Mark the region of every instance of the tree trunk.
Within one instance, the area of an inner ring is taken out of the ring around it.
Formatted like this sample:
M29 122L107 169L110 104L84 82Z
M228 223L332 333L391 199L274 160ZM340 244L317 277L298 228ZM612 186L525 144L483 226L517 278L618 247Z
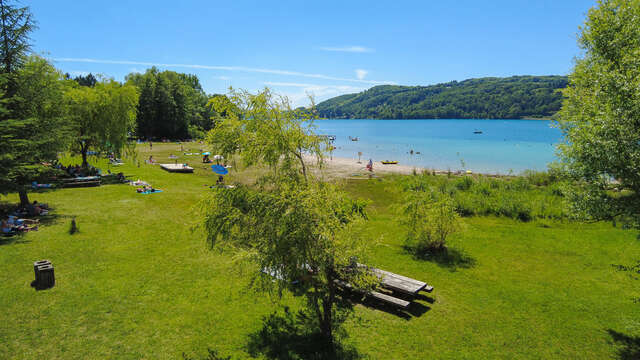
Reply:
M301 165L303 175L306 181L307 179L306 167L302 154L302 152L299 148L298 151L300 152L296 153L295 154L297 158L298 158Z
M82 164L82 168L86 168L88 167L87 156L88 146L83 142L81 142L81 146Z
M22 207L26 207L29 203L29 200L28 195L26 190L23 189L18 191L19 196L20 200L20 203Z
M82 166L83 168L87 168L88 166L87 157L87 153L86 149L83 149L82 152Z
M333 281L333 277L331 274L327 274L327 278L328 282L327 286L328 288L328 292L327 296L322 299L322 306L323 308L321 321L320 323L321 331L326 340L331 346L333 348L334 343L333 332L333 320L332 313L333 305L335 301L335 290Z

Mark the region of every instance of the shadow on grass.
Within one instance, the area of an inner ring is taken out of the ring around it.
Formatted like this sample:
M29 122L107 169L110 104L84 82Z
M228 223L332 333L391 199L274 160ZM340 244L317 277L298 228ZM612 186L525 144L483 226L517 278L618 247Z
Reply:
M449 269L451 271L455 271L459 268L467 269L476 266L476 260L463 252L454 248L446 248L436 251L418 252L412 247L405 246L403 250L413 255L414 259L418 260L434 262L441 267Z
M344 345L337 339L333 346L323 338L321 334L310 330L308 326L303 325L309 320L301 313L293 314L286 307L283 313L275 312L264 318L262 329L250 335L247 349L250 355L254 357L262 356L268 359L281 359L285 360L302 359L338 359L349 360L363 358L354 347Z
M49 213L48 215L36 217L35 218L39 220L38 227L47 226L59 223L59 222L69 220L74 216L53 214ZM10 236L4 234L0 235L0 246L4 245L17 244L22 244L29 243L31 240L25 240L25 232L17 232ZM28 218L32 218L34 217L26 217Z
M74 217L69 215L54 214L50 213L44 216L36 217L40 220L40 224L45 226L50 225L56 224L62 221L69 220L69 221Z
M640 337L636 337L627 335L616 331L609 328L607 331L614 341L619 347L617 351L619 359L626 360L635 360L640 359Z
M31 242L29 241L24 239L23 233L16 233L18 234L10 235L4 235L4 234L0 236L0 246L14 244L25 244Z
M435 300L421 294L414 297L406 296L399 294L393 294L393 296L410 301L410 306L406 309L401 309L382 302L369 297L363 296L361 294L347 293L342 293L342 297L353 303L359 303L368 308L384 312L402 318L406 320L410 320L415 317L419 317L430 310L430 307L414 300L423 300L430 303L436 302Z

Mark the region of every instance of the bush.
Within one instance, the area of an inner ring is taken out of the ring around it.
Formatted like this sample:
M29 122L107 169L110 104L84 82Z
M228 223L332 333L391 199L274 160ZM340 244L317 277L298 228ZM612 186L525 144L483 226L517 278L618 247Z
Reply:
M406 243L406 247L412 251L417 255L421 256L430 253L438 252L446 249L446 241L449 236L460 229L460 223L459 216L454 206L453 200L447 194L437 194L430 192L415 192L408 197L403 209L403 222L408 228Z
M548 186L556 182L557 178L553 172L547 172L539 171L527 170L523 172L522 176L527 179L530 184L538 186Z
M463 176L461 179L456 182L456 188L462 191L466 191L470 189L474 184L475 183L472 177L470 176Z

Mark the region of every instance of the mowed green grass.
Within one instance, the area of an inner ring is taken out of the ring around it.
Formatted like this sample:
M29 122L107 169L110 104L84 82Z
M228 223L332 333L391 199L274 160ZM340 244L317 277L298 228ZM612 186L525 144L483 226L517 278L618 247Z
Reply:
M298 308L302 301L287 295L279 305L267 295L246 290L251 274L236 268L230 255L209 251L202 232L191 230L197 219L196 203L216 178L196 155L179 159L197 167L195 174L168 174L156 166L129 162L119 170L135 179L140 178L163 190L162 194L140 195L129 185L106 185L94 188L63 189L34 194L30 197L55 207L54 216L36 232L0 243L0 358L84 359L88 358L157 359L181 358L183 351L189 355L203 355L209 347L223 354L246 359L248 336L262 328L262 319L283 304ZM438 262L416 260L402 248L404 230L396 223L393 204L400 198L390 179L350 181L343 186L354 196L371 199L369 219L362 234L373 241L367 261L372 265L428 282L435 287L434 293L419 298L409 313L402 316L385 308L357 305L354 317L347 322L348 344L354 346L362 356L374 359L402 359L569 358L592 359L615 358L625 346L612 340L609 329L638 339L640 331L639 281L615 269L611 264L631 264L640 257L640 244L636 239L637 232L622 230L603 223L589 224L544 221L545 227L536 221L525 223L509 219L490 217L464 218L465 230L451 238L452 257ZM38 292L29 286L33 278L32 262L41 259L51 259L56 270L56 287ZM169 153L180 154L180 144L155 144L152 153L157 161L168 162ZM75 215L81 233L68 234L70 222ZM253 174L232 173L228 179L242 181ZM148 145L140 145L140 159L149 158ZM18 197L13 194L0 200L16 202ZM197 151L197 145L189 144L184 147ZM103 159L99 167L108 168Z

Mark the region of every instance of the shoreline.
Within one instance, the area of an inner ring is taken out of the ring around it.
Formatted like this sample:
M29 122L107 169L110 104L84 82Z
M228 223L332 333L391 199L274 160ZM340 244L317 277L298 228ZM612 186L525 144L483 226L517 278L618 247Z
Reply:
M449 173L456 175L470 174L496 177L515 176L515 175L468 172L460 170L445 170L428 168L417 166L397 164L389 165L384 165L379 161L373 162L373 171L369 172L366 168L368 160L362 159L359 164L357 158L333 157L325 157L325 173L330 177L353 178L354 176L362 178L363 176L371 174L375 176L376 174L385 175L389 174L408 175L412 175L414 171L419 174L425 171L432 172L439 175L444 175ZM305 155L306 161L313 162L313 158Z

